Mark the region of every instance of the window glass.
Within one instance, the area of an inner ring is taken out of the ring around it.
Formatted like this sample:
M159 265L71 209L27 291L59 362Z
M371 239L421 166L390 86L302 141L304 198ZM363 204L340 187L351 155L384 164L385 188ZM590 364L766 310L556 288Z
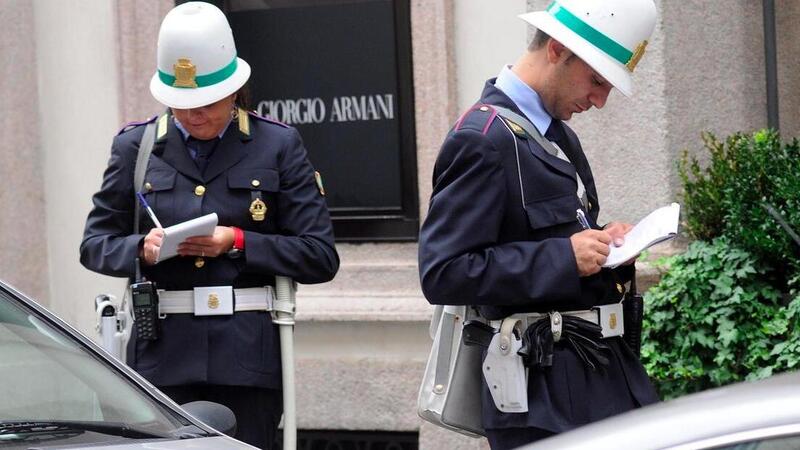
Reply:
M0 420L7 421L21 420L40 421L66 420L72 421L120 422L158 433L167 433L189 422L159 404L126 379L123 375L85 349L78 341L57 329L35 313L26 309L0 291L0 393Z

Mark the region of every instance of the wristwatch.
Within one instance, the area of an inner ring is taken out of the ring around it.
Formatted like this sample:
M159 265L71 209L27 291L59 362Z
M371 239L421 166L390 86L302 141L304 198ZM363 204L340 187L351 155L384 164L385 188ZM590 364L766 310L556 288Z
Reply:
M244 250L241 250L236 248L232 248L226 253L229 259L235 259L242 258L244 255Z

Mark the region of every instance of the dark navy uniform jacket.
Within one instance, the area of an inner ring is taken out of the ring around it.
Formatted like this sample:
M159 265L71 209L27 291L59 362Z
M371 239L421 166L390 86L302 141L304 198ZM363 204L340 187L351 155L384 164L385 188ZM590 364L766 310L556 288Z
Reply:
M166 227L213 212L217 213L220 226L237 226L245 232L245 250L243 258L204 258L201 268L194 257L176 257L143 269L146 278L157 283L158 289L187 290L201 286L229 285L240 288L274 285L274 275L288 276L300 283L320 283L332 279L339 265L329 214L299 134L291 127L250 114L248 136L233 121L223 135L203 175L191 158L181 134L170 116L166 135L156 141L144 179L151 186L144 195L162 225ZM195 317L191 314L173 314L160 321L161 337L155 341L139 341L129 346L127 363L157 386L168 386L200 383L277 388L281 387L280 350L277 330L267 312L238 312L230 316ZM93 198L94 207L88 217L80 251L82 264L88 269L108 275L133 278L140 243L153 225L143 208L139 217L141 234L133 235L134 207L133 175L139 145L145 126L139 126L123 132L114 139L110 159L100 190ZM248 208L256 197L267 205L265 221L254 221ZM195 194L198 186L206 188L202 195Z
M615 271L604 269L597 275L580 278L569 237L582 230L576 219L576 210L582 206L577 193L576 168L585 184L589 204L588 219L595 228L599 209L595 183L588 163L575 133L564 124L572 151L565 149L573 165L551 155L523 133L511 134L493 108L479 108L483 105L503 106L523 115L516 105L489 80L478 103L464 115L445 138L434 168L432 194L428 214L420 233L419 258L422 288L431 304L479 305L482 317L500 319L514 313L583 310L602 304L618 302L621 298L617 284L628 281L632 272L630 267ZM486 388L483 400L484 428L534 427L559 432L658 400L639 361L619 337L605 339L612 351L610 367L593 373L564 344L556 344L553 366L541 372L530 370L528 387L529 413L502 413L496 409ZM519 148L519 169L513 141Z

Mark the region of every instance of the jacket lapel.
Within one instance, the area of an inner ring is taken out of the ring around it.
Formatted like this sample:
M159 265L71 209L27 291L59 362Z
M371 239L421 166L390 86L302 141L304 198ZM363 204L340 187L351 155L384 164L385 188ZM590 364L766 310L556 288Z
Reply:
M575 179L576 175L576 170L572 165L553 155L547 152L533 137L529 136L526 140L529 151L535 156L547 165L555 170ZM481 100L484 104L501 106L510 109L525 118L524 114L509 97L494 85L496 79L494 78L487 81L482 94Z
M163 151L161 157L165 162L173 167L179 172L188 177L196 181L202 181L202 177L196 163L192 160L181 133L175 125L171 116L168 118L168 126L166 138L158 142L157 145L163 146Z
M550 154L537 142L533 138L529 138L526 142L531 153L550 167L574 179L576 176L576 170L574 166L558 157Z
M207 183L243 159L247 153L245 144L250 138L238 129L239 127L236 121L232 121L223 135L221 141L213 153L203 178Z

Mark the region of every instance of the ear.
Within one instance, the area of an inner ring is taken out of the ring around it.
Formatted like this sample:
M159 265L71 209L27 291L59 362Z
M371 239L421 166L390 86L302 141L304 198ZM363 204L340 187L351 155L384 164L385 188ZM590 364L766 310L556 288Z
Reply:
M551 38L547 43L547 58L549 63L556 64L559 60L563 61L569 58L572 53L570 50L558 41Z

